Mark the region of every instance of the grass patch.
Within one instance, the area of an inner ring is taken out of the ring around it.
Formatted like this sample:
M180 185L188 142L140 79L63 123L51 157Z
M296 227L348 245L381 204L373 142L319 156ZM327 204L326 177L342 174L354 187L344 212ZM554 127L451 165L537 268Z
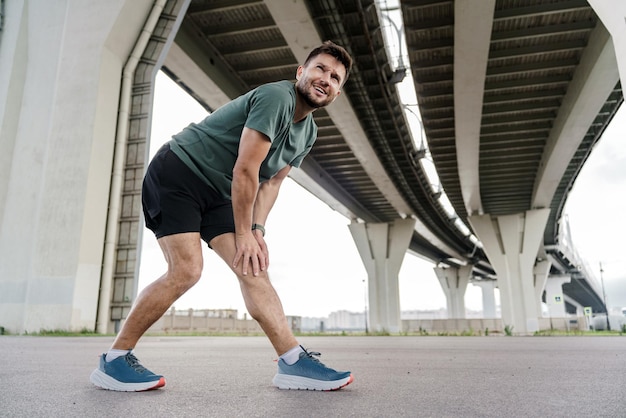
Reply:
M62 337L69 336L100 336L103 334L99 334L89 329L84 328L79 331L71 331L58 329L50 330L41 329L39 332L31 333L26 332L24 335L39 336L64 336Z
M618 330L614 330L610 331L604 330L596 331L592 330L586 331L588 330L572 330L568 331L564 330L541 330L534 333L535 336L599 336L615 336L626 335L626 333Z
M298 337L334 336L338 337L363 336L400 336L481 336L500 335L513 336L512 327L505 327L504 332L486 329L484 331L471 329L463 331L429 331L420 327L419 330L409 331L403 331L393 334L386 330L378 331L341 331L321 332L317 331L305 332L295 332L294 335ZM554 336L626 336L626 323L619 329L609 331L605 330L543 330L537 331L532 335L545 337ZM250 336L266 336L261 332L227 332L213 331L209 332L189 331L187 332L156 332L146 333L145 336L184 336L188 337L199 336L239 336L243 337ZM43 329L38 332L23 333L27 336L70 337L93 336L114 336L114 334L100 334L84 327L81 331L71 331L59 329L47 330ZM0 327L0 335L12 335L4 328Z
M198 336L196 337L217 336L239 336L243 337L252 336L264 336L263 332L245 332L223 331L163 331L159 332L148 332L144 334L145 336L162 337L191 337Z

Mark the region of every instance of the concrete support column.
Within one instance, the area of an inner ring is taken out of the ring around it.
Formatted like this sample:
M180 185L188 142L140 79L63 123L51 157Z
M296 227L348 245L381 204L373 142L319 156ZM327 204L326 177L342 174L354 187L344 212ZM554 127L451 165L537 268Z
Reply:
M538 209L519 214L501 216L493 218L489 215L477 215L469 217L469 221L484 247L486 253L496 272L501 299L502 318L505 326L512 327L514 334L528 334L537 331L539 327L538 321L536 296L533 270L550 209Z
M122 70L152 4L152 0L58 1L5 1L5 19L1 34L0 60L0 160L0 316L3 326L13 333L31 332L46 329L93 329L96 316L111 173Z
M580 317L584 316L584 306L582 305L578 302L570 297L566 295L564 295L564 301L576 308L576 317Z
M537 262L534 267L533 271L535 279L534 281L535 293L537 305L537 311L538 317L542 317L543 313L542 306L542 298L544 289L545 289L549 274L551 265L551 262L547 260L543 260Z
M410 241L415 225L415 219L408 218L396 220L392 223L363 223L351 222L349 228L367 272L368 276L369 320L370 328L374 331L386 331L394 333L400 332L401 328L398 276L399 271Z
M449 319L466 318L464 298L466 290L471 274L472 266L463 266L459 268L445 268L435 267L434 269L446 297L447 305L447 315Z
M571 275L553 275L548 277L548 280L546 286L546 301L549 311L549 317L554 318L561 318L566 316L565 300L562 287L564 283L570 283L571 279Z
M497 318L496 305L495 300L495 296L496 280L482 280L480 281L473 281L472 284L481 288L482 293L483 315L484 318Z
M617 61L618 69L622 85L626 82L626 2L620 1L592 0L587 0L611 35Z

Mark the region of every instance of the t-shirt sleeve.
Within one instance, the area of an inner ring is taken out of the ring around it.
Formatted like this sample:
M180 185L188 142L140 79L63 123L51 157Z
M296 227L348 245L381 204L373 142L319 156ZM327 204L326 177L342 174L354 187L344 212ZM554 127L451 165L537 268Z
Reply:
M258 88L250 97L248 105L249 106L248 115L245 123L245 127L258 131L264 134L272 141L277 137L282 130L289 129L293 112L292 108L294 105L289 93L272 85L266 85Z

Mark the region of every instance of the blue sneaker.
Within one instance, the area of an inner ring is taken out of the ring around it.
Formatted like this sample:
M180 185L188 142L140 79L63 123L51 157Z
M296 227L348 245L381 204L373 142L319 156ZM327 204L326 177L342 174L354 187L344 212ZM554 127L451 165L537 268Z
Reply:
M338 372L335 370L327 367L314 356L322 356L317 352L310 352L303 348L304 352L300 353L300 357L298 361L292 365L289 365L280 358L278 362L278 372L273 379L273 385L281 389L331 391L340 389L351 383L353 379L351 372Z
M90 377L90 381L95 385L104 389L118 391L144 391L159 388L165 386L165 377L155 374L141 365L139 361L130 350L125 356L118 357L110 362L105 361L106 353L102 354L100 358L99 367L93 371Z

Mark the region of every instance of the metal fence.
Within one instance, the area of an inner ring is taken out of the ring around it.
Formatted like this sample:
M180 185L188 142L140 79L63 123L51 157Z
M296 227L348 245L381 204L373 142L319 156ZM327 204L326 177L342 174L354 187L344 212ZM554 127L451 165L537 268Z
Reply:
M238 310L228 309L212 309L196 310L192 309L182 310L171 309L161 317L148 331L148 333L161 333L172 334L195 333L214 333L237 334L262 334L263 331L257 321L250 319L249 320L245 314L243 319L238 319ZM293 332L300 332L301 317L287 317Z

